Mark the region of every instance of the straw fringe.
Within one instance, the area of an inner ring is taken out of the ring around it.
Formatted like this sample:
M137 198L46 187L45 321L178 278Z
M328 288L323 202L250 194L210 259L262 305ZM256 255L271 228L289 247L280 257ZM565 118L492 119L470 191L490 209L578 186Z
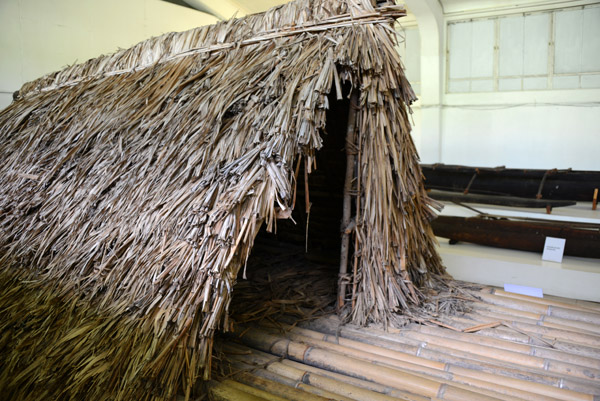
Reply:
M237 273L248 257L254 239L262 224L272 229L278 210L290 208L294 191L293 164L301 157L311 166L315 152L321 148L329 91L348 81L360 90L359 133L361 137L361 220L357 224L359 262L354 320L363 324L369 319L388 322L396 311L421 299L416 286L427 285L432 276L443 272L427 222L431 213L410 135L406 108L415 98L403 72L387 26L404 13L393 7L373 8L370 1L300 0L262 14L148 40L126 50L76 65L22 86L19 99L0 113L1 160L0 173L0 313L0 357L7 362L0 375L0 391L11 399L171 399L179 392L189 397L196 380L209 377L212 336L225 319ZM337 18L342 22L316 34L305 28L330 23ZM252 42L252 38L268 34L274 37Z

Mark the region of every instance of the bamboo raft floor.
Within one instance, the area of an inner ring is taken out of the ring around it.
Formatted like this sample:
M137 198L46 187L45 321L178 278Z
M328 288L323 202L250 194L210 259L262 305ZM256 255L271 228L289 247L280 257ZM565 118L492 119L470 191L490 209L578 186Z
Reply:
M243 281L234 298L232 332L217 340L212 381L207 383L208 398L212 400L415 400L600 400L600 304L555 297L534 298L505 292L493 287L483 287L461 283L463 290L452 296L463 300L469 311L455 314L429 311L426 317L398 329L374 326L362 327L342 323L331 307L334 303L335 276L324 265L312 264L297 256L293 268L277 270L256 281Z

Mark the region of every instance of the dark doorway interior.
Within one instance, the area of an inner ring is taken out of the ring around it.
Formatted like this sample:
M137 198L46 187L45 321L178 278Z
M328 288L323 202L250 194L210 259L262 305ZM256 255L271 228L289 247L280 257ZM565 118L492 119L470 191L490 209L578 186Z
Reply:
M322 136L324 142L321 150L317 152L316 159L317 167L308 177L308 198L311 205L309 214L306 213L306 192L304 178L304 163L301 164L298 176L296 203L292 216L293 220L278 220L276 233L268 233L264 227L257 236L246 270L248 278L252 280L253 276L267 274L284 269L327 269L330 283L332 303L335 299L337 279L339 269L341 236L340 231L345 170L346 166L345 141L349 106L349 96L350 88L348 84L344 89L344 100L336 100L335 93L330 95L326 129Z

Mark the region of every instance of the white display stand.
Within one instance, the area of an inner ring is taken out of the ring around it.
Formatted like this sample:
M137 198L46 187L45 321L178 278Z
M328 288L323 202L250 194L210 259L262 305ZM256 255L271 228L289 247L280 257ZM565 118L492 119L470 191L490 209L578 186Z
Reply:
M600 259L564 256L562 263L542 261L542 249L539 253L496 248L462 242L452 245L448 244L448 239L438 237L439 245L438 250L449 273L456 279L482 284L502 287L507 283L542 288L544 294L600 302ZM492 207L488 205L468 204L485 213L513 216L543 218L566 221L580 221L600 224L600 210L592 211L591 202L562 208L555 208L550 216L540 209L531 210L519 208ZM477 214L462 207L450 204L443 210L442 215L473 216Z

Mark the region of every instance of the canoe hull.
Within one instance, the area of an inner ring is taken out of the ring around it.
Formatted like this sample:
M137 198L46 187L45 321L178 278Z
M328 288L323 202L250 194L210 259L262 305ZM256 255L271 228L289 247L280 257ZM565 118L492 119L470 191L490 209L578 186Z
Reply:
M468 193L495 195L504 195L536 199L541 185L541 199L549 199L586 201L592 201L594 189L600 187L600 171L552 170L531 170L499 168L488 168L435 164L422 164L421 168L425 177L425 185L427 189L436 189L446 191L463 192L468 188Z
M440 216L431 222L435 235L457 241L461 241L502 248L521 250L542 253L546 237L566 238L564 255L592 258L600 258L600 230L592 229L573 228L565 224L559 224L521 221L513 221L505 219L490 219L478 217L469 218L450 216Z

